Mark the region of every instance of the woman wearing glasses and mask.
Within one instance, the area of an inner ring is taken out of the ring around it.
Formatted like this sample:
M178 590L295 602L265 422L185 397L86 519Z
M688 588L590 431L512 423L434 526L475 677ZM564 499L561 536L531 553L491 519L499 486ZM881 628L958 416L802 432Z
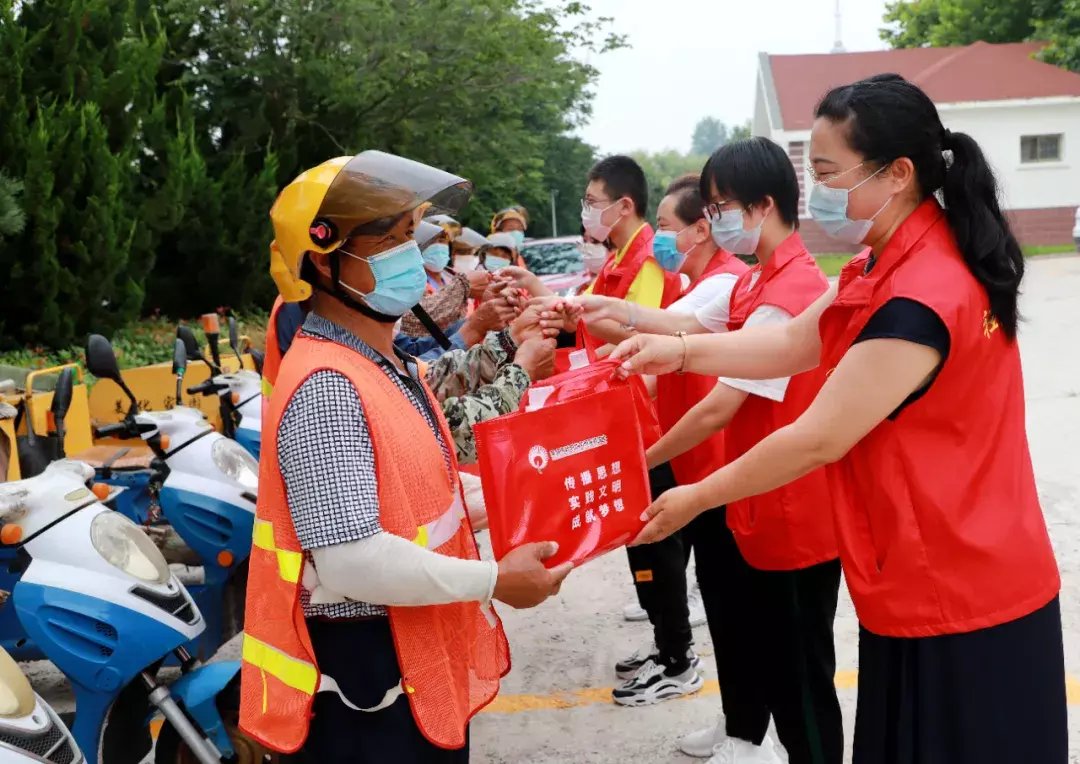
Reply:
M999 206L995 179L979 146L967 135L946 130L926 93L897 75L881 75L830 91L818 106L809 149L816 181L808 200L812 215L833 237L871 248L845 266L838 286L789 324L711 337L631 339L615 352L628 371L663 372L677 369L760 378L818 367L828 380L805 414L705 480L667 493L651 508L642 540L660 539L708 507L767 492L826 466L834 517L846 580L861 623L859 693L854 752L855 764L1038 762L1062 764L1068 760L1065 682L1059 599L1060 579L1037 494L1025 429L1023 380L1017 338L1017 298L1025 261Z

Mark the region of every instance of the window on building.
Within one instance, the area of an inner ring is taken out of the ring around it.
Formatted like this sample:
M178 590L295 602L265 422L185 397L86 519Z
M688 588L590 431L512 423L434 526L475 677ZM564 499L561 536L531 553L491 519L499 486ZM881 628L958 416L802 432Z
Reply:
M1061 161L1062 157L1062 134L1053 134L1049 135L1021 136L1021 163L1027 163L1052 162Z

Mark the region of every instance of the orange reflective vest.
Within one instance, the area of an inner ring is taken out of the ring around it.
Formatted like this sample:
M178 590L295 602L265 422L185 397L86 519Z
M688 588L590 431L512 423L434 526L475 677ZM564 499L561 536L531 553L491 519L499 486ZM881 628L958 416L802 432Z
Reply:
M463 507L454 463L449 471L441 448L425 419L382 371L359 353L329 341L298 334L281 365L271 400L260 468L260 486L250 564L242 654L240 724L242 731L273 750L289 753L299 750L307 737L312 706L321 678L300 602L301 583L306 562L292 522L277 458L277 430L287 404L300 385L317 370L333 370L348 377L359 393L369 425L378 473L380 520L383 529L446 556L479 559L473 535ZM500 680L510 668L506 637L497 618L490 624L477 602L432 606L387 608L404 689L419 729L432 744L449 750L464 747L469 719L497 695ZM426 391L446 443L453 443L437 402Z
M282 298L278 296L273 304L270 314L266 334L262 375L262 389L265 420L266 408L276 380L282 359L277 333L277 321L278 315L284 303Z

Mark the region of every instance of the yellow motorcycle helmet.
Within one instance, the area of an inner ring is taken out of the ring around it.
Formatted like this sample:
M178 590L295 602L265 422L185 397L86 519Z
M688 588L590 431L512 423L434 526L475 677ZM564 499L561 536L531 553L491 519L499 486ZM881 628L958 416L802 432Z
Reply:
M468 180L418 162L379 151L369 150L352 157L336 157L301 174L281 191L270 212L275 238L271 245L270 271L284 302L301 302L311 296L313 286L300 277L305 254L311 251L327 253L336 250L362 226L382 219L395 218L426 204L439 213L457 214L471 196L472 185Z

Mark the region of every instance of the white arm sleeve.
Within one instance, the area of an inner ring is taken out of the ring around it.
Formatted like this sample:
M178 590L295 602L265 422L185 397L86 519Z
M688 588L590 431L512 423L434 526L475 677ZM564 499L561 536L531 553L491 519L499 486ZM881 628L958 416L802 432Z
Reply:
M720 377L719 382L733 388L777 402L783 402L790 377L762 380L737 379ZM767 325L783 324L792 320L793 316L782 308L772 305L761 305L746 320L744 327Z
M313 599L328 601L345 598L386 606L420 606L475 601L485 605L492 599L498 574L498 565L495 561L458 559L427 550L401 537L384 531L363 539L311 550L318 582L311 582L305 570L305 586L311 590Z

